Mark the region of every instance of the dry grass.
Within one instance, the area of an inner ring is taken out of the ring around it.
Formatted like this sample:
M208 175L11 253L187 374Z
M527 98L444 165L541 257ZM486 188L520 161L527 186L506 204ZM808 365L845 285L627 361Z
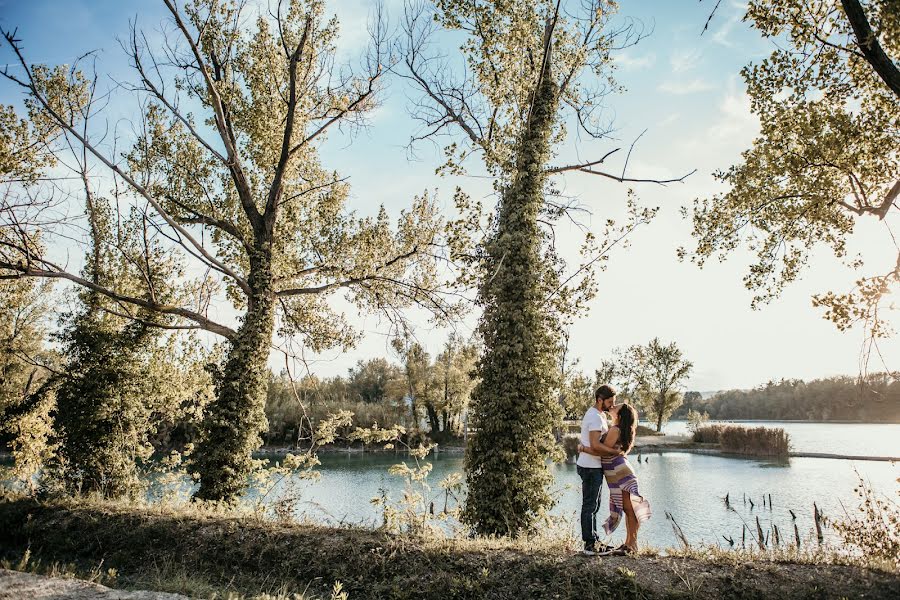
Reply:
M718 443L723 452L746 455L761 456L788 457L790 450L790 443L788 434L782 428L754 427L726 424L713 424L699 427L693 432L693 441L699 443Z
M147 507L80 500L41 502L23 499L0 500L0 551L8 561L17 561L30 546L35 555L30 559L76 566L68 570L87 573L102 563L102 569L115 569L117 586L180 592L200 597L261 596L331 597L333 582L341 582L352 600L372 598L413 599L558 598L563 600L590 597L603 599L697 597L791 598L840 597L896 598L900 577L854 565L826 564L819 558L741 555L736 553L702 554L697 549L662 557L651 548L634 557L587 559L577 555L571 538L552 534L518 540L421 537L356 528L333 528L273 522L192 506Z

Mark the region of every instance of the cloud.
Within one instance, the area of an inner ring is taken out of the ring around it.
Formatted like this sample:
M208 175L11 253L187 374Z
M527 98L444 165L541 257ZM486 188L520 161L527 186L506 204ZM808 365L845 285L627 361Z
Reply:
M663 127L667 126L676 122L683 117L681 114L676 112L669 115L657 123L657 127Z
M662 82L658 87L659 91L665 92L674 95L685 95L708 91L714 89L713 83L702 79L696 78L691 80L671 81Z
M720 117L710 128L708 132L710 137L715 140L746 139L751 139L759 129L759 123L757 117L751 113L750 99L745 90L737 85L737 77L730 77L728 84L728 90L720 102L719 111Z
M647 68L654 65L656 61L656 55L651 53L641 56L631 56L627 54L620 54L616 55L614 61L616 66L623 70L634 70Z
M697 67L703 54L701 49L697 48L692 48L688 49L683 49L675 51L670 57L669 60L673 73L683 73L691 70Z
M719 99L717 109L710 103L708 125L696 134L678 144L679 148L675 153L693 157L701 163L717 168L721 166L723 156L738 156L741 151L749 146L759 130L758 118L752 114L748 95L736 76L732 76L728 80L725 94Z
M735 27L743 18L746 13L747 8L747 4L743 2L732 2L729 6L731 13L728 17L723 25L713 34L712 38L714 42L727 47L735 47L735 44L728 38Z

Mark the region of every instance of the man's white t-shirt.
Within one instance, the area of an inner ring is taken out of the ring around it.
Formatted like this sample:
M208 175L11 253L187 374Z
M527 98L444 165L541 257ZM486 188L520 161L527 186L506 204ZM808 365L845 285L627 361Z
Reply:
M580 441L583 446L590 446L590 431L600 431L602 436L608 429L608 423L605 415L594 406L588 409L583 418L581 424L581 428ZM578 457L576 463L578 466L590 468L602 468L602 463L600 457L581 452Z

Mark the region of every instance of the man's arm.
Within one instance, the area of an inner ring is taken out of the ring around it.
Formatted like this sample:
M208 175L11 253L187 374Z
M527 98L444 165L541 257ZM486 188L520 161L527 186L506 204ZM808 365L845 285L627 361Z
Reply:
M585 447L582 451L595 456L613 456L621 454L620 450L616 449L601 442L600 439L602 432L598 430L589 431L590 447Z

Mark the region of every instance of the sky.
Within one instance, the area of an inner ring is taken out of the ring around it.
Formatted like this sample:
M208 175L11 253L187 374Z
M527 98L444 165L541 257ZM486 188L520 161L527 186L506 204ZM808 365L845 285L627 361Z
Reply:
M811 303L811 295L830 290L847 291L859 276L822 248L815 248L809 267L779 298L755 311L750 308L752 296L741 281L753 256L741 249L723 263L711 261L702 269L676 258L677 247L692 248L691 223L680 216L680 208L723 189L711 175L736 163L759 131L739 72L743 67L768 55L774 46L743 22L744 5L733 0L723 0L707 31L700 34L714 3L691 0L621 0L619 18L637 21L651 34L637 45L615 54L616 77L627 91L608 98L606 112L616 126L615 140L590 141L570 139L560 151L560 160L600 156L616 146L626 149L644 130L627 166L631 177L669 178L697 170L681 184L632 186L642 205L661 207L656 219L630 236L630 248L616 250L598 279L599 291L587 314L570 330L570 353L588 373L617 348L646 343L655 337L676 343L695 367L685 387L702 391L752 387L783 378L808 379L859 372L863 331L839 332ZM395 215L425 190L434 190L449 212L454 186L461 185L471 196L493 203L489 181L476 177L441 178L434 175L441 158L432 148L421 146L413 159L405 147L416 126L407 112L410 90L397 80L390 83L367 129L353 138L332 135L321 149L324 164L348 177L352 187L350 207L362 214L374 214L382 203ZM102 71L117 77L128 77L127 62L116 38L126 37L130 18L151 31L159 28L165 9L157 0L0 0L0 26L17 29L30 61L67 64L86 51L97 50ZM313 357L309 368L320 377L346 373L358 360L391 355L386 326L375 317L357 317L348 304L335 301L366 334L355 350ZM608 218L621 219L627 190L622 184L580 173L560 181L590 212L585 221L597 233ZM896 256L885 224L861 220L849 244L851 257L858 252L866 261L864 274L887 270ZM341 21L340 53L349 60L358 56L366 43L365 27L374 3L363 0L335 0L327 6ZM432 354L439 352L448 332L429 328L422 314L412 313L418 336ZM882 355L893 370L900 364L900 338L881 342ZM0 103L21 102L15 89L0 84ZM472 333L478 319L474 314L458 327L463 334ZM388 15L398 17L401 0L386 1ZM283 359L273 354L272 368L283 367ZM610 162L610 170L622 170L622 160ZM880 371L881 362L873 359L868 368ZM10 60L8 52L2 53L0 63Z

